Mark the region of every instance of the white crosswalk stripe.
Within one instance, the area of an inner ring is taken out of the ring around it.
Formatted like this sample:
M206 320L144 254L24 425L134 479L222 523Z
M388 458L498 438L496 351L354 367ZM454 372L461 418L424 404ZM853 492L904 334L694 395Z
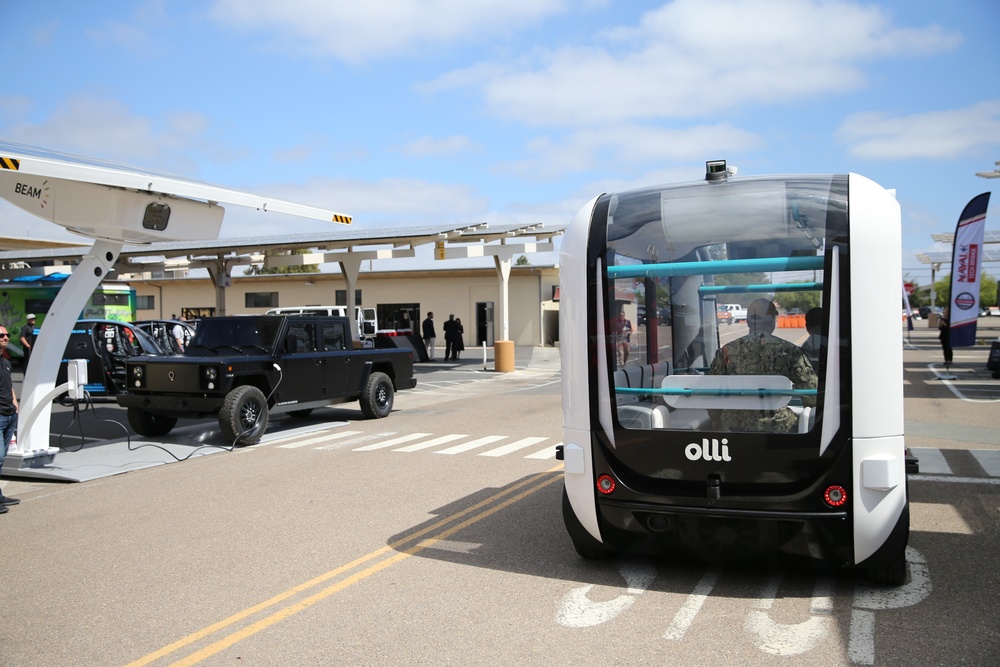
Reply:
M370 451L385 448L426 437L433 435L429 433L412 433L403 436L361 447L353 450L354 451Z
M1000 477L1000 451L994 450L970 450L970 452L988 475L992 477Z
M911 448L911 452L919 458L919 470L921 474L952 474L952 470L945 459L940 449L932 448Z
M469 437L465 434L451 434L440 436L427 441L392 450L396 452L413 452L431 448L440 445L460 439Z
M338 431L331 433L327 433L322 435L293 442L281 445L277 445L277 448L284 449L294 449L320 443L325 443L331 440L340 439L351 436L361 434L361 431Z
M461 453L502 440L507 439L507 436L490 435L492 436L486 436L442 450L433 453L440 454L453 455Z
M544 437L529 437L479 454L479 456L485 456L498 457L532 446L549 438Z

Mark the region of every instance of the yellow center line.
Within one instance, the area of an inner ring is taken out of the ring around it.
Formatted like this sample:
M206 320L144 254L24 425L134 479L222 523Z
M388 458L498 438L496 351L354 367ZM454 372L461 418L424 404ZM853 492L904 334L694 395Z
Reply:
M259 621L173 664L178 665L193 664L273 624L305 609L319 601L425 549L431 544L483 519L558 480L559 476L546 477L562 469L562 463L542 473L537 474L467 508L440 520L408 536L294 587L271 598L189 635L131 663L125 667L141 667L215 633L229 626L381 556L480 509L518 490L542 480L540 484L506 500L502 503L406 550L376 564Z

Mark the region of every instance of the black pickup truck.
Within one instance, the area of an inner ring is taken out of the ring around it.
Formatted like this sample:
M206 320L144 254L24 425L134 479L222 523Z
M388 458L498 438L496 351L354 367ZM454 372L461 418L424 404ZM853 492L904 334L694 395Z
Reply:
M126 390L117 396L118 404L127 408L129 425L142 436L166 435L181 417L217 416L224 438L236 444L253 444L261 440L271 413L285 413L302 418L318 407L357 400L366 418L383 418L391 412L395 390L414 388L412 351L401 349L355 349L348 318L315 316L240 316L203 319L182 356L141 356L128 359L126 371Z

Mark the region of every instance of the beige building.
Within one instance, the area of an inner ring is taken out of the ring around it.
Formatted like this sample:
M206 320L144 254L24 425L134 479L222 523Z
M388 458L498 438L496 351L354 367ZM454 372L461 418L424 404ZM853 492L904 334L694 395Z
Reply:
M465 268L461 269L361 272L355 287L359 305L377 310L380 329L412 329L418 334L421 322L429 311L434 313L439 345L444 345L442 325L452 313L463 322L465 347L492 346L495 340L503 340L501 282L494 268ZM260 314L274 307L347 305L346 282L340 273L300 273L245 276L233 276L225 294L226 314ZM553 346L558 339L558 301L554 300L559 280L557 267L511 266L508 288L509 311L507 339L524 346ZM202 278L128 279L137 294L137 319L168 318L175 314L186 319L216 315L216 294L212 279L206 276Z

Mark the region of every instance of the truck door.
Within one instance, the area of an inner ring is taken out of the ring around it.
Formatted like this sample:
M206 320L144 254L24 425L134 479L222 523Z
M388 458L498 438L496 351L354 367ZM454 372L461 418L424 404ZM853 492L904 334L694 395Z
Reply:
M326 374L326 381L331 391L331 396L342 396L349 393L353 393L353 388L360 384L363 367L363 363L359 363L351 348L351 339L347 331L348 320L323 322L319 334L323 352L327 359Z
M277 405L321 400L334 395L329 384L330 375L327 371L328 356L317 345L317 324L309 318L292 320L282 343L283 353L281 357L282 379L275 392Z

